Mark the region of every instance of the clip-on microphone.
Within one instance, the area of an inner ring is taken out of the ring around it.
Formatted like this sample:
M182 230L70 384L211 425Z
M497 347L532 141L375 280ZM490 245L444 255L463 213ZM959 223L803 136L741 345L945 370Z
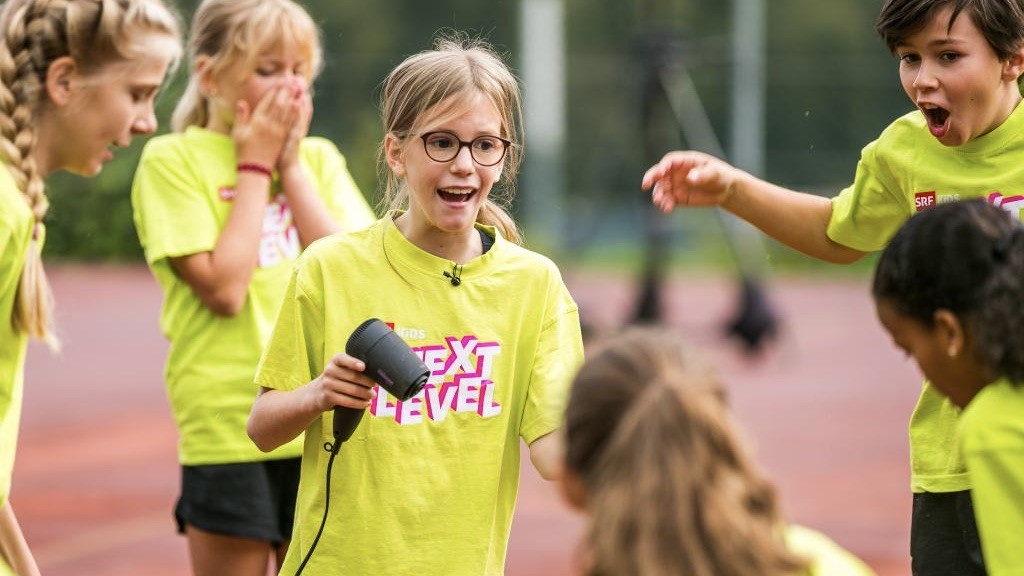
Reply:
M379 319L372 318L365 321L354 330L346 344L345 353L364 362L365 368L364 373L370 377L386 391L400 400L405 401L419 393L426 383L430 372L423 362L395 332ZM338 406L334 409L333 432L335 440L334 450L338 449L341 443L349 439L359 423L365 410Z

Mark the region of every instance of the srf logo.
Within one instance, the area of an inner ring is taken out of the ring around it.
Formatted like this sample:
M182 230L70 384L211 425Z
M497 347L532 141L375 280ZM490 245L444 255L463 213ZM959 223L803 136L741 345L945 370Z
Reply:
M934 191L919 192L915 194L915 210L918 212L936 205L936 192Z

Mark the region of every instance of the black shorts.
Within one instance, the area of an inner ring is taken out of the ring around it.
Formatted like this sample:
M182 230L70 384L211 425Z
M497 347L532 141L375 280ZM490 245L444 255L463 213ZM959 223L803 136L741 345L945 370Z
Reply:
M945 493L914 493L911 533L912 576L984 576L986 572L971 499L969 491Z
M179 533L183 533L186 525L217 534L267 541L277 545L290 540L293 524L300 471L301 457L259 462L189 466L182 466L181 494L174 511Z

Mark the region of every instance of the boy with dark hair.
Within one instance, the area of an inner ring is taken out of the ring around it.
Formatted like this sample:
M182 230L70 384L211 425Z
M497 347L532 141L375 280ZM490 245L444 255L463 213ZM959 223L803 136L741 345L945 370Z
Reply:
M776 240L815 258L836 263L852 263L868 252L881 249L909 215L943 202L980 196L1018 216L1024 204L1024 107L1017 79L1024 73L1024 7L1021 0L886 0L875 27L899 62L899 75L904 90L917 109L897 119L862 151L853 183L831 199L789 190L759 179L709 155L694 151L672 151L644 174L643 189L653 189L653 202L666 213L678 206L720 206L751 223ZM985 574L970 498L970 482L954 437L959 411L926 382L910 423L912 487L914 496L911 549L913 576Z

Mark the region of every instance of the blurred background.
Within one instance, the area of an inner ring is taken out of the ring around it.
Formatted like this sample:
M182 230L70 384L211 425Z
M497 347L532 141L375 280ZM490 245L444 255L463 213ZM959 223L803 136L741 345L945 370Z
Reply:
M830 196L851 181L860 149L910 105L899 86L895 61L872 29L881 1L835 0L825 3L812 0L609 0L378 0L374 2L307 0L302 2L322 26L327 65L315 86L315 115L310 133L331 138L348 158L350 170L370 202L377 200L375 155L382 136L377 110L380 82L405 55L428 48L436 32L447 27L484 36L499 49L524 81L527 104L527 158L520 179L514 214L524 227L528 245L578 265L635 267L648 228L647 197L638 189L641 173L667 150L686 146L725 156L746 169L782 185ZM132 225L128 191L143 139L138 139L132 149L120 153L98 178L88 180L58 173L49 182L53 206L48 217L47 257L54 260L140 261L142 254ZM667 254L672 265L699 266L731 265L723 224L706 210L670 216L664 232L676 249ZM189 64L184 62L159 99L161 132L184 83ZM766 244L763 248L774 265L784 270L817 266L793 252ZM187 22L197 0L178 0L181 15Z

